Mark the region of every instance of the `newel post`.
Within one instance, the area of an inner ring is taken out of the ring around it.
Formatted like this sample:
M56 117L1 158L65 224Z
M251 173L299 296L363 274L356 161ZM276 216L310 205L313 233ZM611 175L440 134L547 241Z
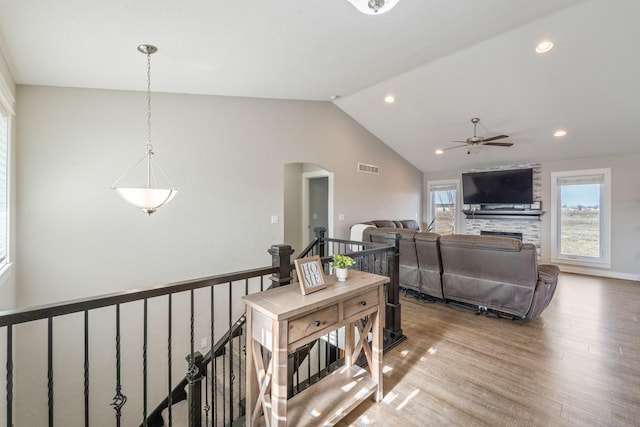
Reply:
M385 315L385 341L387 341L385 347L401 340L405 339L401 326L401 310L400 297L399 274L400 240L402 235L398 234L386 234L387 245L395 247L393 255L388 258L388 264L390 281L388 288Z
M291 256L295 250L289 245L282 244L278 245L272 245L268 251L272 257L272 266L278 268L278 270L271 277L273 287L290 284L291 280L291 263L292 265Z
M327 229L324 227L318 227L314 228L315 235L318 240L318 254L321 258L322 257L326 256L326 233Z

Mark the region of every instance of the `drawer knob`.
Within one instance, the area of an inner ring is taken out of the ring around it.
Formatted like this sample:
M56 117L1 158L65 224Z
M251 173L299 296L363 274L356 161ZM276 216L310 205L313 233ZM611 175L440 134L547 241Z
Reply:
M319 327L321 323L319 320L317 320L313 322L314 326Z
M365 301L361 301L361 305L364 306L368 305L367 304L367 302Z

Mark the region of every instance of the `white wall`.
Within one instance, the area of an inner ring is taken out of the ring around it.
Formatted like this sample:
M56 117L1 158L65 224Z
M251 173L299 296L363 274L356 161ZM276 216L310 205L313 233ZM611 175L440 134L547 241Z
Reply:
M580 158L542 163L542 207L546 212L541 218L541 262L549 264L551 248L550 224L551 219L550 214L551 203L550 196L550 172L598 168L611 168L612 174L612 262L611 269L591 269L566 266L560 266L563 271L572 271L635 280L640 280L640 247L637 243L640 239L640 226L638 222L638 213L640 209L640 188L637 184L640 180L640 153L632 153L624 155L617 155L589 158ZM425 189L427 180L460 178L462 171L449 171L441 173L425 174L424 181ZM427 212L425 204L424 212Z
M295 197L285 206L285 192L300 187L303 164L315 164L335 174L335 236L347 238L350 224L374 218L410 218L421 211L422 174L331 103L166 94L153 94L152 140L158 160L180 190L174 201L149 217L123 202L109 187L146 149L146 106L145 93L27 86L18 86L18 137L17 164L19 191L17 202L18 228L17 300L22 307L270 265L269 246L285 242L285 223L270 224L271 215L300 223L289 216L302 199ZM16 410L24 424L38 425L46 421L46 399L26 399L31 393L46 397L46 357L42 357L46 323L38 327L26 326L17 327ZM55 353L56 417L56 422L72 426L81 419L81 391L81 327L68 318L55 319L55 342L64 349ZM114 416L108 404L114 393L113 309L92 314L92 419ZM123 310L125 329L123 333L125 393L129 399L124 411L139 422L141 391L131 380L140 376L140 307L127 305ZM174 381L185 373L185 343L174 337ZM176 307L176 330L188 331L187 307L183 297ZM164 374L154 376L150 404L155 406L166 389ZM158 300L150 311L153 323L166 329L165 302ZM149 352L160 367L166 338L160 333L153 335L155 351ZM380 164L380 176L357 173L357 162ZM216 316L227 309L226 299L220 304ZM337 214L345 214L345 221L338 221ZM75 361L73 370L66 362ZM201 330L195 336L207 336Z

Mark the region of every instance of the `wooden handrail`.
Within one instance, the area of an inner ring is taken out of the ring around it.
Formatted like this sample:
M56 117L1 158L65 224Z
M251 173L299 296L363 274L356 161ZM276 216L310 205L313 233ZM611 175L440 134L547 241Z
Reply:
M122 304L176 294L219 285L233 285L237 282L243 282L246 287L249 279L260 278L262 287L262 281L270 275L269 284L273 286L282 286L291 282L291 271L295 270L290 257L294 250L289 245L273 245L269 251L272 256L272 266L184 281L176 283L160 285L143 289L136 289L38 306L0 311L0 327L8 327L8 349L13 341L11 334L11 326L39 320L49 319L50 324L53 317L85 312L85 336L87 327L86 320L88 311L113 306L118 307ZM385 254L385 259L389 259L393 265L392 258L386 258L386 255L394 254L393 242L389 246L382 244L357 242L323 237L314 241L309 250L316 246L327 250L323 255L336 251L326 245L334 244L340 252L358 258ZM191 340L191 352L188 357L199 355L198 363L201 367L200 371L205 373L212 360L224 354L226 345L236 337L241 335L246 318L243 314L226 332L212 347L204 357L193 350L193 330ZM161 411L170 401L173 405L185 397L185 387L188 381L186 376L168 391L171 397L166 397L147 417L147 426L161 419ZM8 364L7 385L8 420L12 420L13 369ZM323 264L331 262L331 256L321 256ZM89 417L88 406L85 402L85 417ZM53 412L53 404L49 401L49 412ZM49 393L54 390L51 383ZM233 404L229 411L233 415ZM201 387L199 381L194 386ZM88 373L85 366L85 378ZM169 360L172 353L169 349ZM86 389L85 401L88 395ZM197 402L194 407L199 407Z
M277 267L264 267L227 274L217 275L199 279L191 280L165 285L161 285L145 289L130 290L121 292L86 298L78 299L26 308L0 311L0 327L12 325L95 309L130 302L176 293L233 282L250 278L264 276L277 272Z

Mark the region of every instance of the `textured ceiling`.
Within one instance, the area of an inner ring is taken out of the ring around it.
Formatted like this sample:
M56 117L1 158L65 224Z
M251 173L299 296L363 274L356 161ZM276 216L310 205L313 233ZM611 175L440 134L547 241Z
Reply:
M212 0L67 0L63 2L44 2L37 0L0 0L0 44L18 84L134 90L145 90L145 57L135 50L140 43L156 44L160 51L153 56L153 91L288 99L327 100L333 95L341 95L335 104L424 172L484 165L637 151L639 129L633 113L639 111L640 85L635 82L640 74L638 54L640 2L636 0L455 0L402 0L388 13L376 16L363 15L345 0L308 1ZM480 116L479 134L507 133L515 146L508 149L486 149L477 156L467 156L463 149L449 151L439 158L433 154L434 148L450 146L449 140L462 140L472 135L471 117ZM545 56L533 54L533 46L542 38L552 38L557 46ZM557 127L565 127L569 133L560 144L548 135ZM388 92L396 95L397 103L388 106L381 101Z

